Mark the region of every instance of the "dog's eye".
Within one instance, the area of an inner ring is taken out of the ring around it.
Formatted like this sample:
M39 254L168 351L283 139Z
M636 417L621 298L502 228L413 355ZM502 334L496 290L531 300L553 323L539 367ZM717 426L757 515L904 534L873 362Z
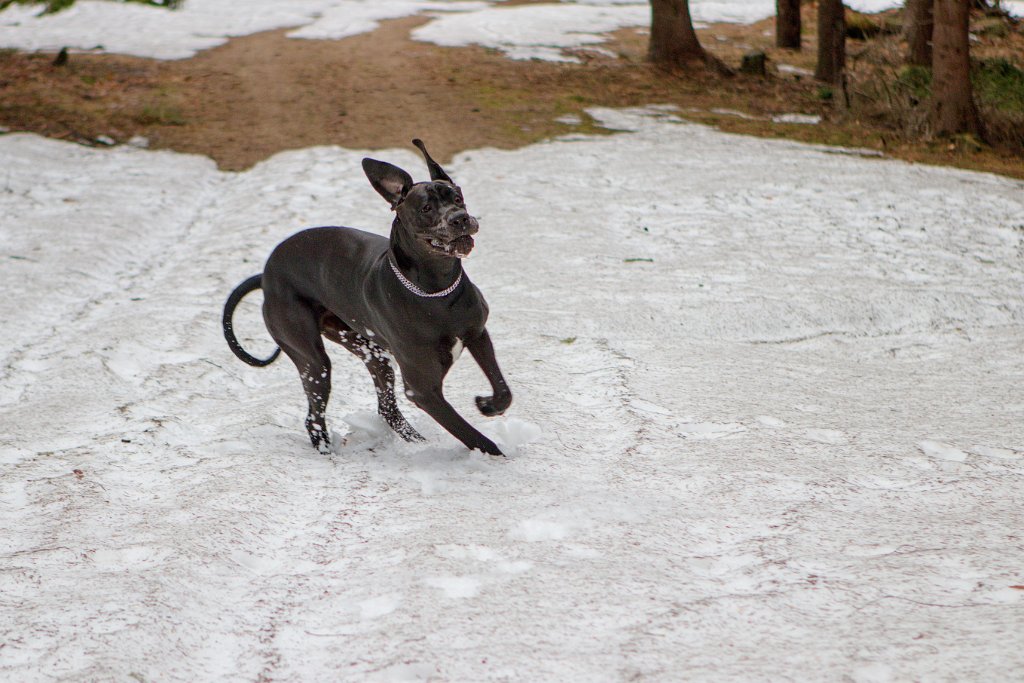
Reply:
M432 210L432 206L428 203L423 206L421 210L424 213L430 213Z

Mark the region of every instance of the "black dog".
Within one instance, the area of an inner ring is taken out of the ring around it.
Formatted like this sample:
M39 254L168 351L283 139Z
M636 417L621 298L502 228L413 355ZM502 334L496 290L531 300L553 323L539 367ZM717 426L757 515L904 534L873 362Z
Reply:
M500 415L510 406L512 395L499 369L485 324L489 310L480 291L466 277L460 260L472 250L479 223L466 212L461 190L428 153L421 140L413 140L427 162L432 181L415 183L403 169L366 157L361 164L374 189L386 199L396 213L389 238L346 227L309 228L283 241L271 254L261 275L255 275L238 286L229 296L223 314L224 335L232 351L248 365L267 366L284 350L298 368L310 407L305 424L314 447L325 454L331 448L324 415L331 388L331 365L321 336L339 344L362 359L375 382L380 416L407 441L423 439L399 411L394 395L394 373L387 356L392 356L401 370L406 396L469 448L500 456L499 448L462 418L442 395L443 379L464 346L470 351L492 385L493 397L476 397L476 405L485 416ZM264 293L263 315L268 331L279 347L268 359L257 359L242 349L232 330L232 314L243 296L261 287Z

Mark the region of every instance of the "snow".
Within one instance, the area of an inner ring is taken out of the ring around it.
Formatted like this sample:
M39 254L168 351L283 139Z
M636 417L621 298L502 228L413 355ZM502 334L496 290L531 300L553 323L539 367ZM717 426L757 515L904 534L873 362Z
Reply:
M101 46L101 51L164 59L183 59L224 43L228 38L281 28L297 27L289 35L298 38L341 38L373 30L381 20L413 15L426 11L443 11L480 8L484 2L398 0L245 0L245 12L232 0L187 0L180 9L174 11L147 5L96 0L79 0L70 8L55 14L40 16L38 6L13 6L0 13L0 46L31 50L57 50L65 46L90 51Z
M140 4L94 0L78 0L71 8L52 15L40 15L39 6L17 5L0 12L0 46L29 50L56 51L63 47L119 53L159 59L183 59L226 42L227 38L281 28L292 28L289 37L312 39L338 39L374 30L382 20L426 13L432 20L412 33L415 39L450 46L476 44L500 50L511 58L579 61L562 51L569 48L601 49L595 46L605 40L605 33L621 28L650 26L650 6L645 0L581 0L512 6L469 0L246 0L244 13L233 0L188 0L175 11ZM775 15L775 0L690 0L691 14L696 23L727 22L750 23ZM846 4L858 10L875 12L899 5L893 0L854 0Z
M422 0L390 0L386 2L364 0L358 4L351 2L336 2L311 24L290 32L289 37L313 39L339 39L367 32L371 32L379 26L379 21L414 15L427 11L463 11L482 8L488 5L484 2L472 2L468 1L426 2Z
M442 17L414 30L411 35L414 39L446 46L478 45L498 49L512 59L541 59L549 61L575 62L580 60L563 54L562 49L581 47L603 42L604 38L601 34L624 27L649 25L651 9L647 3L609 4L588 3L584 4L539 4L507 7L498 6Z
M1000 6L1011 15L1019 18L1024 16L1024 0L1001 0Z
M468 452L403 398L403 409L428 442L402 443L376 418L373 386L358 360L333 348L335 388L329 410L337 451L324 457L308 446L298 374L285 358L261 370L238 363L220 336L220 307L232 287L257 270L274 244L302 226L343 223L385 232L391 215L359 171L363 151L323 147L282 153L243 173L221 173L205 158L121 146L96 150L22 134L0 136L0 330L0 678L7 680L595 680L851 680L1012 679L1024 666L1022 650L1010 647L1024 627L1020 489L1024 466L1024 268L1024 183L995 176L860 157L849 151L733 136L680 121L666 108L590 111L614 136L573 135L513 151L482 149L459 154L449 167L482 225L466 269L491 303L490 333L516 399L508 416L488 421L472 409L487 382L467 356L452 370L446 392L459 411L508 450L508 459ZM239 307L238 331L257 355L269 351L255 296ZM426 177L412 148L372 153Z
M791 113L772 116L771 121L778 123L799 124L806 125L818 125L821 121L821 115L811 115Z

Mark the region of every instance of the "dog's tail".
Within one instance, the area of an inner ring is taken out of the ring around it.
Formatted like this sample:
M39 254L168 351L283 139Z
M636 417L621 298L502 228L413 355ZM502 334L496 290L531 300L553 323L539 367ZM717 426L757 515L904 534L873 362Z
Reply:
M269 365L279 356L281 349L277 348L267 359L260 359L253 356L244 350L234 334L232 319L235 309L241 300L248 294L253 291L261 288L262 274L257 274L247 279L232 291L225 305L222 320L224 335L229 347L236 356L247 364L258 367L263 367Z

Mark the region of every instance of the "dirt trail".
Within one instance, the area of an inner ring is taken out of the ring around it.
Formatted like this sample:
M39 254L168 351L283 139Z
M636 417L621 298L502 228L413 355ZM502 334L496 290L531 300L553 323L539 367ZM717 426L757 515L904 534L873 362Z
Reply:
M791 107L802 89L783 81L723 80L701 74L689 79L654 69L644 61L646 35L631 29L615 32L606 45L617 57L580 51L581 65L509 60L496 51L476 47L446 48L411 40L410 31L428 20L422 16L385 21L376 31L336 41L291 39L285 29L237 38L188 60L165 62L115 55L73 55L67 67L51 66L52 55L0 53L0 125L88 143L103 135L122 143L137 134L148 138L151 147L209 155L225 170L243 170L281 150L328 144L370 149L407 145L413 136L428 139L434 154L444 161L458 151L488 146L511 148L570 131L595 132L583 110L592 105L623 106L661 102L708 109L726 104L740 108ZM581 122L567 125L554 119L574 113ZM811 98L803 97L805 109L821 106Z
M53 66L53 55L0 51L0 126L91 144L145 137L150 147L208 155L224 170L244 170L280 151L332 144L365 150L407 146L413 137L423 137L442 163L459 151L489 147L509 149L570 132L600 133L584 110L592 106L677 105L686 117L733 132L844 146L873 148L907 160L953 165L1024 177L1019 158L992 150L972 150L900 141L891 130L870 121L836 116L813 82L794 78L725 77L703 71L668 73L645 63L647 34L630 28L614 32L603 45L608 54L577 50L580 64L509 60L497 51L477 47L447 48L411 40L410 31L429 20L421 16L385 21L371 33L330 41L287 38L288 28L237 38L190 59L167 62L115 55L74 54L67 66ZM813 34L802 53L773 48L772 19L749 25L716 24L699 31L702 43L728 64L737 65L744 51L763 49L772 61L806 68L814 66ZM772 115L795 112L822 116L821 126L774 123Z
M388 22L378 31L339 41L290 40L285 29L242 38L183 62L167 66L170 77L178 82L181 112L188 125L162 128L154 140L158 145L210 154L226 168L245 168L279 150L325 144L337 144L355 148L406 146L411 138L421 136L436 140L434 146L443 158L455 151L452 140L469 147L496 143L473 124L474 107L464 88L453 87L449 56L433 47L408 41L408 30L424 21L421 17Z

